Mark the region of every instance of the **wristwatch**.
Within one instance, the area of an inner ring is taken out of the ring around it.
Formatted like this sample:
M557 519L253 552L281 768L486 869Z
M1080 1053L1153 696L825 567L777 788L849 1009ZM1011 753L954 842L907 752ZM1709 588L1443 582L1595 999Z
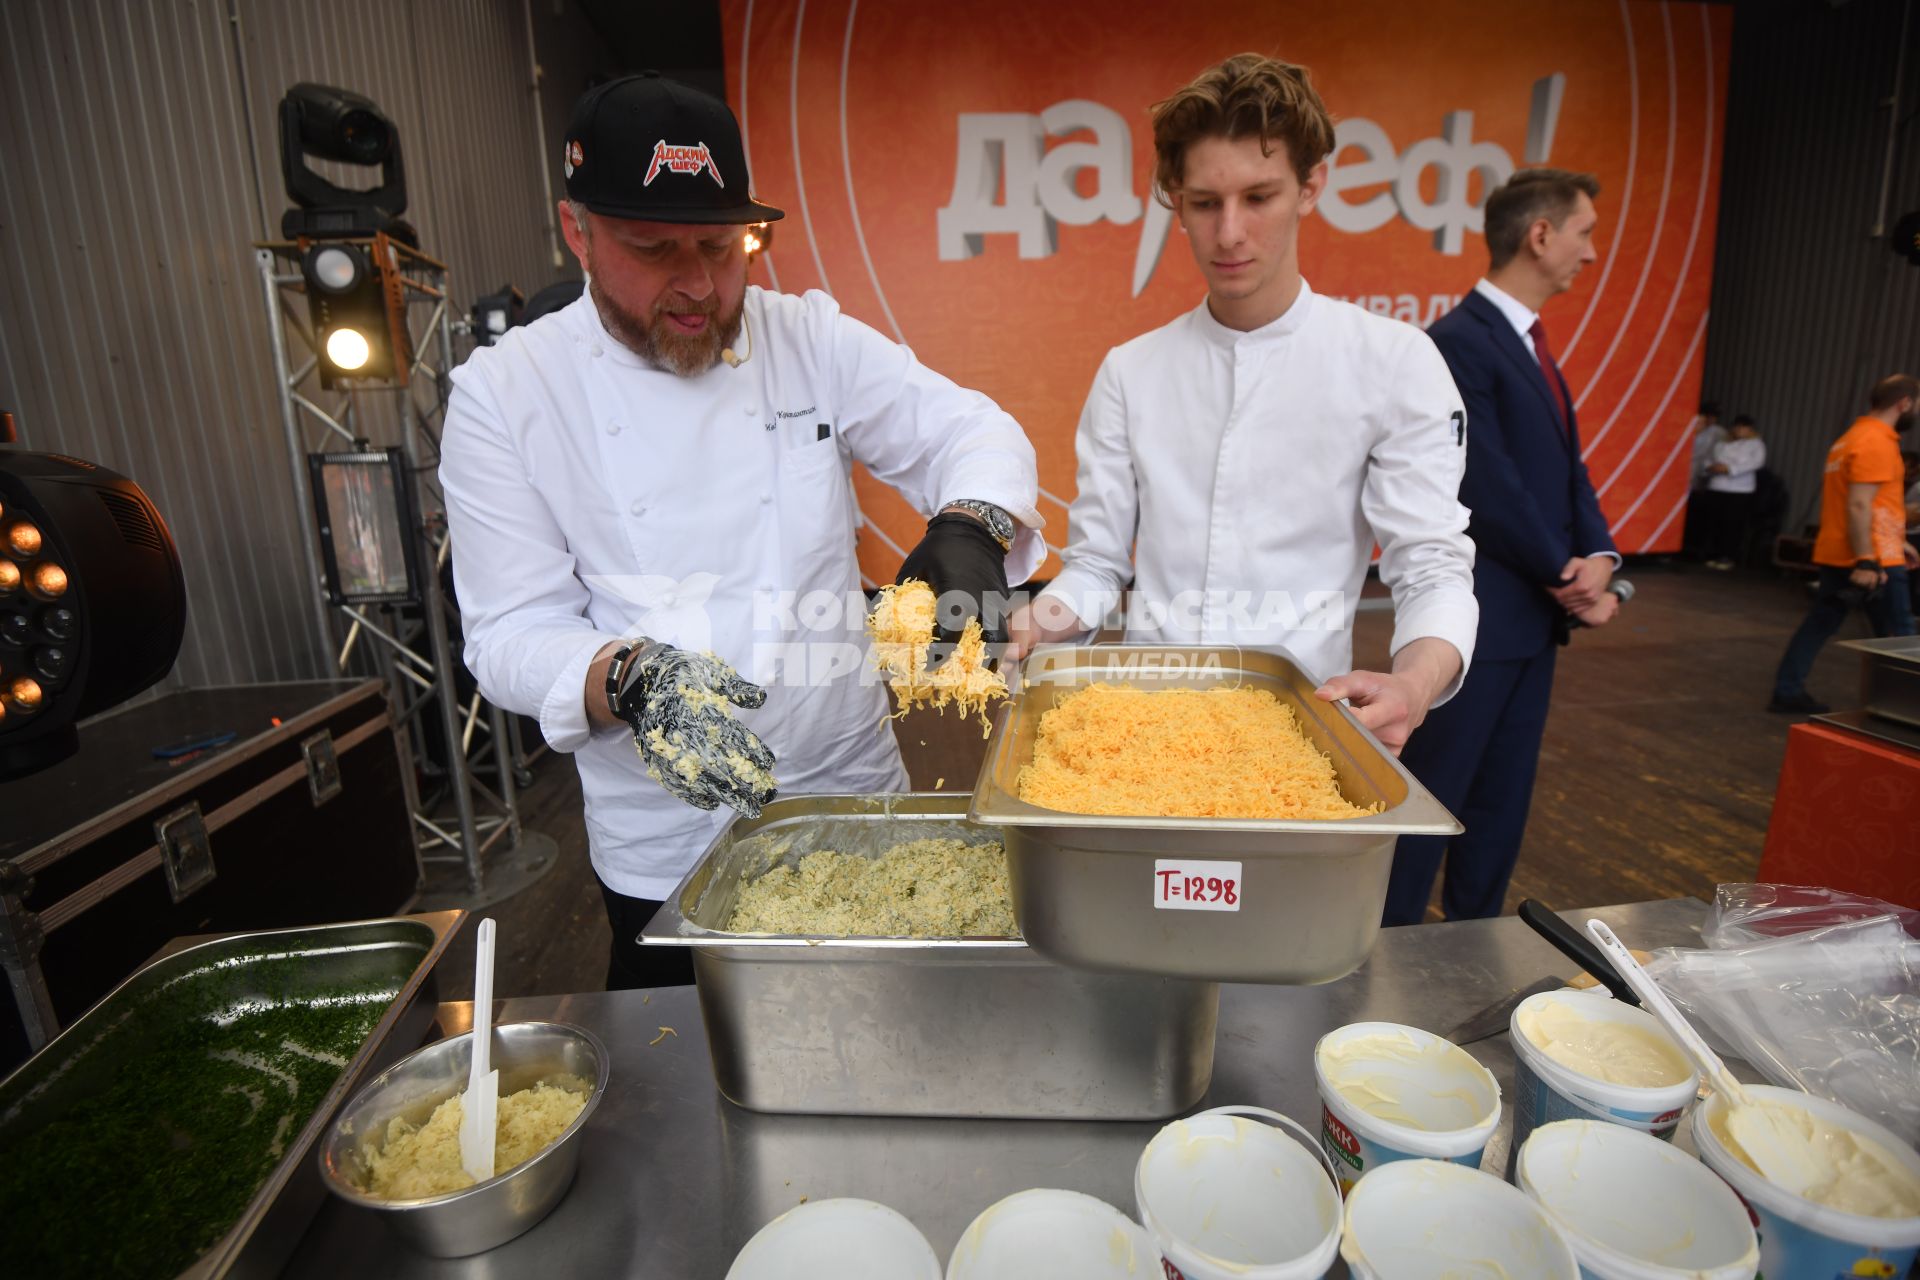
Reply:
M1012 517L1000 507L983 501L970 499L956 499L945 504L944 508L960 508L978 517L1004 552L1010 552L1016 531Z
M642 661L664 647L661 642L642 637L630 644L624 644L614 652L609 662L606 686L607 706L616 719L624 719L620 705L621 697L630 681L636 677L638 668Z

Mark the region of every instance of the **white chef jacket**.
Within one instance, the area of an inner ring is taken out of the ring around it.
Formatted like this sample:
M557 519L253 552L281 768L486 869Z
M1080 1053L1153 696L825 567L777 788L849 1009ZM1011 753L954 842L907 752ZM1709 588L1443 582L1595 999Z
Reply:
M1692 488L1703 489L1708 478L1707 468L1713 460L1713 451L1721 443L1729 438L1728 429L1717 424L1700 427L1694 437L1692 445Z
M1463 402L1432 340L1417 328L1314 293L1305 284L1286 314L1256 331L1239 332L1216 321L1206 305L1110 351L1096 377L1077 431L1078 494L1071 508L1063 571L1047 590L1089 625L1106 616L1131 578L1126 637L1135 642L1226 644L1285 648L1319 681L1352 669L1351 627L1375 541L1381 549L1380 573L1396 604L1393 651L1427 635L1447 640L1470 663L1478 626L1467 512L1457 498L1465 457Z
M1010 581L1023 582L1043 558L1034 452L1019 425L984 395L958 387L815 291L800 297L747 288L745 362L685 377L652 366L608 334L589 296L474 353L454 374L438 473L445 493L467 661L484 696L508 711L534 716L553 749L576 754L594 867L611 889L632 897L663 900L733 812L690 808L647 777L628 728L591 731L584 706L586 672L607 642L640 635L723 658L769 691L765 707L738 714L775 752L781 793L899 790L906 782L880 682L867 658L850 465L857 459L925 514L963 497L1003 507L1022 525L1007 563Z
M1726 473L1706 475L1707 489L1717 492L1748 494L1755 493L1757 486L1757 473L1765 464L1767 454L1764 440L1758 436L1735 438L1730 436L1714 446L1709 462L1725 465L1728 469Z

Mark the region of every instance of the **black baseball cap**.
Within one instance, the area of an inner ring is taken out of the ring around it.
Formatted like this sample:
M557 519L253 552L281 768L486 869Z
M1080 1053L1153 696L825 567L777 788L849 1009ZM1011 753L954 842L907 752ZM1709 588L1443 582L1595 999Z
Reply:
M611 217L687 224L748 224L782 219L784 211L753 200L739 125L729 107L718 98L649 70L597 85L582 96L573 109L563 154L567 196L594 212Z

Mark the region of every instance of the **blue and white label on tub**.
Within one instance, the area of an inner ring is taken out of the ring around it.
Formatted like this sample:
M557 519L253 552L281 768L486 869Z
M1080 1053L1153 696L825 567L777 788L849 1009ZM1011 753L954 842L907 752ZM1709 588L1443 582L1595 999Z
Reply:
M1664 1140L1670 1139L1684 1112L1677 1108L1659 1112L1632 1111L1622 1108L1611 1108L1590 1100L1567 1096L1554 1088L1536 1074L1523 1056L1516 1059L1516 1085L1514 1101L1514 1126L1510 1151L1517 1154L1534 1128L1565 1119L1599 1120L1646 1132Z
M1153 907L1161 909L1238 912L1242 899L1242 862L1236 861L1189 859L1156 859L1154 872Z
M1870 1247L1825 1235L1807 1226L1774 1214L1741 1198L1759 1236L1761 1268L1755 1280L1895 1280L1908 1275L1920 1250L1920 1246L1885 1248Z

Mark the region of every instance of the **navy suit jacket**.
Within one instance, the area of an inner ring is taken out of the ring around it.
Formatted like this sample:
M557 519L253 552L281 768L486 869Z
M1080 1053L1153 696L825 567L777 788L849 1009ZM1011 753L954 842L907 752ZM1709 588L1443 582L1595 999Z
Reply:
M1447 363L1463 399L1467 416L1466 466L1458 497L1471 513L1469 532L1476 546L1475 589L1481 608L1475 659L1519 659L1533 656L1568 635L1567 616L1548 593L1569 558L1616 549L1579 450L1579 437L1564 379L1559 388L1570 418L1563 433L1541 368L1497 306L1478 292L1468 292L1460 306L1434 322L1428 332Z

